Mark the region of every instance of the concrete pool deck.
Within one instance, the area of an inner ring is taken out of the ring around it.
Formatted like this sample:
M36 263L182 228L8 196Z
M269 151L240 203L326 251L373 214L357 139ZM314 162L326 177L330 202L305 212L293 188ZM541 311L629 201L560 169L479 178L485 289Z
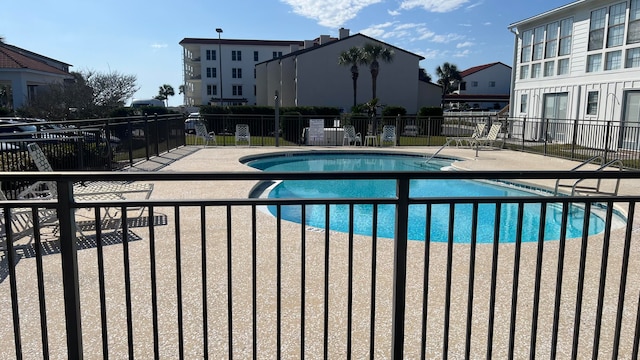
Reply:
M178 350L175 234L180 233L182 293L186 358L202 358L202 290L199 209L181 209L180 228L175 229L175 214L171 208L158 208L154 214L158 221L155 231L155 248L158 289L160 358L177 358ZM305 237L305 355L309 358L322 357L325 233L282 221L282 358L300 358L300 290L302 266L302 231ZM226 359L228 351L227 307L226 208L207 209L207 288L210 356ZM251 228L247 220L251 215L251 208L232 209L232 249L234 358L248 358L252 353L251 308ZM206 171L258 171L238 162L244 156L277 152L321 150L333 151L348 150L377 151L381 148L301 147L268 148L260 147L225 147L205 148L187 147L137 165L135 169L173 172ZM258 358L274 358L276 353L276 226L272 216L258 210L256 215L258 267ZM129 258L131 279L133 344L136 357L151 358L153 349L148 228L142 226L130 228ZM348 236L330 231L329 358L344 358L347 332ZM355 235L354 240L352 354L354 358L369 357L369 343L371 284L371 237ZM476 151L462 148L446 148L440 155L461 159L453 165L462 170L571 170L578 162L504 150ZM104 246L109 353L112 358L127 357L127 333L122 245ZM102 358L96 248L88 248L78 252L80 271L85 358ZM432 243L430 247L428 300L427 358L441 357L443 342L447 244ZM451 317L448 349L451 358L464 357L467 314L470 245L456 244L453 250ZM376 246L376 287L375 358L389 358L393 242L388 239L378 239ZM26 358L41 358L35 258L24 255L16 266L20 303L22 346ZM425 243L411 241L408 251L405 358L419 358L420 346ZM476 248L471 345L472 358L485 357L488 331L492 246L483 245ZM515 347L515 358L529 357L537 244L522 244L519 268ZM493 358L505 358L508 351L515 251L513 244L501 244L499 248ZM578 238L565 242L557 358L570 357L581 243ZM544 244L536 352L539 358L548 358L550 350L558 265L559 241ZM580 334L580 358L591 356L598 296L603 235L589 237ZM246 198L255 182L203 182L156 182L151 199ZM610 358L613 336L625 229L614 229L609 248L600 354ZM64 335L64 313L61 301L60 256L44 256L45 280L51 358L66 357ZM640 263L632 261L629 266L622 337L619 358L630 358L639 290ZM0 355L14 356L13 329L7 325L0 327ZM0 310L4 319L11 319L8 281L4 275L0 287ZM433 154L439 147L396 147L383 150L421 154ZM619 194L640 194L640 184L622 180ZM633 234L630 259L637 259L640 254L637 229ZM553 182L540 185L553 188ZM633 224L640 224L637 214Z

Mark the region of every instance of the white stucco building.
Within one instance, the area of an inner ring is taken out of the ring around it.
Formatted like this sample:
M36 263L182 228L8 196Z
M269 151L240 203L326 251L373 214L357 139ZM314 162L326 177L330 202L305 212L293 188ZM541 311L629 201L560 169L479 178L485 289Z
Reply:
M455 103L460 109L463 104L470 109L497 110L504 108L509 102L510 95L512 68L500 62L491 63L475 66L460 72L461 80L458 84L458 89L445 97L445 103Z
M300 50L289 53L279 58L262 62L256 65L257 81L257 105L273 105L276 91L278 90L281 106L327 106L338 107L348 112L353 105L353 83L350 67L338 64L340 54L352 47L361 47L368 43L379 44L394 51L392 63L380 62L376 94L380 105L402 106L410 113L416 113L421 106L439 106L440 94L435 95L438 90L428 84L422 84L419 80L419 62L425 58L361 34L349 35L349 29L340 29L338 39L333 39L327 36L321 36L319 42L313 46L307 43ZM356 103L364 103L372 100L372 81L368 66L359 66Z
M44 91L51 84L75 80L69 72L70 65L60 61L8 44L0 43L0 107L7 107L13 109L18 109L37 97L38 93Z
M602 148L602 144L596 144L593 139L603 139L602 134L575 133L572 126L560 126L564 124L574 124L590 120L594 123L621 125L632 125L640 123L640 0L618 1L580 0L512 24L508 27L515 36L511 116L530 119L535 122L541 119L553 119L554 126L548 128L545 135L542 124L522 129L514 129L514 135L521 134L524 138L533 140L550 137L559 142L571 142L573 138L580 144ZM638 131L626 131L614 125L615 132L606 140L608 148L637 148ZM603 126L597 129L607 129Z
M256 87L255 64L298 50L303 45L303 41L265 40L211 39L205 38L185 38L179 43L183 48L183 73L185 90L184 97L184 104L188 106L195 106L211 104L216 105L256 105Z

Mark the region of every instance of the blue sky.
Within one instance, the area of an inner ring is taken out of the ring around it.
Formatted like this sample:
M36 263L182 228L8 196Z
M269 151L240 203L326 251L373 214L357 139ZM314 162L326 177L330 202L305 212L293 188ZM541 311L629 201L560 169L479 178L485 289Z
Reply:
M216 28L223 28L223 38L240 39L310 40L322 35L337 36L339 27L350 29L351 34L362 33L425 57L420 64L436 81L435 68L445 62L455 64L459 70L496 61L512 66L514 36L507 30L510 24L572 2L568 0L293 0L255 0L213 1L193 0L171 1L129 1L117 0L103 1L51 0L17 1L2 0L2 20L0 24L0 34L8 43L73 65L72 71L92 70L102 72L116 71L137 76L139 90L135 95L136 99L157 96L159 85L170 84L177 90L182 81L182 49L178 42L186 37L217 38ZM173 106L181 104L183 99L177 94L168 101Z

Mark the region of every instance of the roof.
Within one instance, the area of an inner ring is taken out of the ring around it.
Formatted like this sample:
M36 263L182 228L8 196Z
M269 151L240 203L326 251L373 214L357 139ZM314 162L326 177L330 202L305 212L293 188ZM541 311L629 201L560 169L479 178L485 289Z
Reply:
M425 59L423 56L416 54L410 52L376 39L365 35L360 33L355 34L339 39L331 38L329 42L320 45L316 45L309 48L300 49L300 50L285 54L281 57L276 58L267 60L261 63L267 63L273 61L277 61L289 57L294 57L326 46L330 46L336 44L340 42L357 36L365 38L382 44L397 51L399 51L418 57L420 61Z
M561 6L545 12L525 19L511 24L508 27L510 30L527 23L533 21L549 16L567 9L567 8L571 8L580 4L591 1L597 1L595 0L578 0L562 6Z
M284 40L259 40L237 39L226 39L204 38L185 38L179 42L180 45L191 44L207 45L208 44L214 45L221 44L242 45L261 46L286 46L295 45L304 46L304 41Z
M511 68L511 67L507 65L500 62L495 62L493 63L492 63L476 66L465 70L461 72L460 71L460 76L464 78L465 77L480 71L487 69L496 65L502 65Z
M55 67L47 64L42 61L37 60L24 55L4 45L0 45L0 69L25 69L50 73L70 76L70 73L66 72Z

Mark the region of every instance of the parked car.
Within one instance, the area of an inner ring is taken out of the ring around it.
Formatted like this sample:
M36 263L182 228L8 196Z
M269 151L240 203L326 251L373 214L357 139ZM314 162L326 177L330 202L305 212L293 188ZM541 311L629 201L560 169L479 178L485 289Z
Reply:
M414 136L414 137L419 135L419 130L418 126L414 125L406 125L402 133L402 136Z
M195 113L190 113L190 114L185 121L185 133L188 134L195 134L195 122L197 121L201 121L203 120L200 116L199 112L193 112Z
M31 139L36 137L37 130L36 126L27 124L15 118L0 118L0 142L4 143L3 148L8 149L13 148L8 144L14 143L15 146L19 141L23 141L26 139Z

